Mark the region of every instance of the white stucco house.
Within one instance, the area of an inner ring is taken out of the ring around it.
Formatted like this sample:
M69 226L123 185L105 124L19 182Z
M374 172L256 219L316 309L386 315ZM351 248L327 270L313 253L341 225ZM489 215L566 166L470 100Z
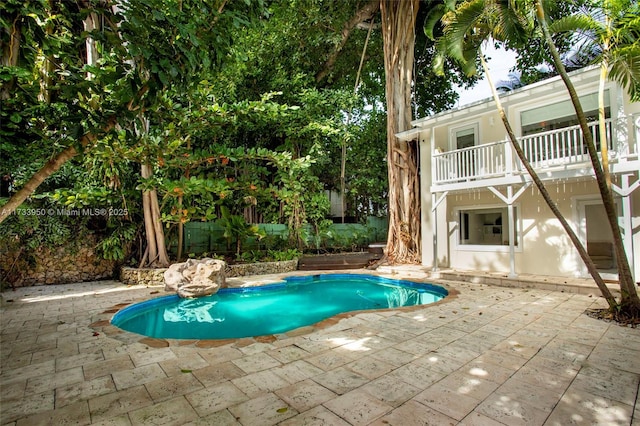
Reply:
M587 270L563 229L544 201L511 147L492 98L416 120L413 128L397 135L409 143L419 142L421 184L422 264L434 269L449 268L457 270L502 272L511 275L530 274L575 277L588 276ZM596 264L607 278L615 278L616 268L611 237L589 157L582 143L581 133L564 84L558 76L501 95L501 100L521 145L562 212L582 240ZM640 278L640 115L640 103L632 103L624 90L613 82L607 82L605 96L613 185L625 247L636 281ZM587 68L572 73L571 78L580 96L584 110L594 120L590 127L598 139L597 112L598 68Z

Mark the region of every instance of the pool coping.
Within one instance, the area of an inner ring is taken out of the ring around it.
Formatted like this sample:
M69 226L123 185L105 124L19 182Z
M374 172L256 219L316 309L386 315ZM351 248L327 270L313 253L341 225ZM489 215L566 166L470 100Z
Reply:
M191 339L157 338L150 337L124 330L111 323L113 317L121 310L131 305L172 294L159 289L163 286L149 286L146 288L155 289L148 294L155 297L141 297L129 302L117 304L107 309L97 316L89 326L96 333L101 333L108 337L129 343L137 341L150 347L157 348L176 346L194 346L200 348L207 348L218 347L232 344L236 347L242 347L257 343L271 343L276 341L304 335L325 329L338 323L342 320L364 313L389 312L411 312L450 302L456 298L461 293L445 281L427 277L421 278L411 277L399 278L393 275L365 269L330 271L321 270L315 271L299 271L266 275L234 277L227 280L228 288L242 288L257 287L283 281L286 277L331 274L371 275L386 278L413 282L421 284L432 284L443 287L449 293L439 301L423 305L417 305L393 308L359 310L336 314L315 324L301 327L282 333L238 338L216 339Z

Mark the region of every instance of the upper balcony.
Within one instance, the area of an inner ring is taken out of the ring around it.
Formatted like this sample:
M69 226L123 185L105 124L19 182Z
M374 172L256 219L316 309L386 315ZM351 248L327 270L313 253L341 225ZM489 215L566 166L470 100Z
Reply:
M509 141L503 140L445 152L432 151L432 192L483 187L522 182L530 179L525 169ZM534 168L543 180L588 176L593 176L593 170L588 152L583 142L583 133L578 125L531 135L518 138L518 142ZM631 117L605 120L611 173L637 172L640 168L640 117L633 123ZM600 145L599 126L597 122L591 122L589 128L599 151ZM630 135L629 129L633 129Z

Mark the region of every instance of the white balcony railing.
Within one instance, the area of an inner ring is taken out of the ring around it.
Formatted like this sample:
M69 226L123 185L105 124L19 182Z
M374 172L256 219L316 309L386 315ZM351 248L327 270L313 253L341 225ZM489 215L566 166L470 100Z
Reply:
M434 184L443 184L498 177L520 173L525 170L508 140L477 145L467 148L445 152L434 152L432 166ZM555 168L565 169L590 163L589 155L583 142L582 131L578 125L566 128L534 134L519 138L518 142L535 170L551 170ZM630 158L638 160L638 135L628 135L628 129L633 128L627 118L617 120L607 119L606 124L608 146L612 163ZM600 145L599 124L593 121L588 126L599 151Z

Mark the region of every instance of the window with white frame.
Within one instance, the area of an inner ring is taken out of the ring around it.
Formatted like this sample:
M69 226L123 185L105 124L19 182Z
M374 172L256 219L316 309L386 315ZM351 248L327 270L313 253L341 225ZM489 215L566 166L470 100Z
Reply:
M478 143L478 127L477 123L462 127L458 127L451 130L451 142L450 140L451 149L461 149L471 147Z
M578 123L573 104L568 99L562 101L542 106L525 111L520 114L521 118L521 124L522 136L554 130L577 125ZM587 121L596 121L598 116L598 104L597 93L592 93L579 98L587 119ZM610 118L611 114L610 107L610 95L609 90L605 90L604 96L605 106L605 114L606 118Z
M459 231L458 244L464 246L502 246L509 245L508 218L508 212L507 207L494 207L490 208L466 208L458 210L458 227ZM517 225L517 209L514 205L514 220ZM516 231L514 245L518 246L518 237Z
M469 149L478 144L478 124L474 123L463 127L454 128L450 130L450 150L465 150L456 154L451 160L450 168L451 166L452 177L459 179L473 179L477 177L477 167L475 155L475 150Z

